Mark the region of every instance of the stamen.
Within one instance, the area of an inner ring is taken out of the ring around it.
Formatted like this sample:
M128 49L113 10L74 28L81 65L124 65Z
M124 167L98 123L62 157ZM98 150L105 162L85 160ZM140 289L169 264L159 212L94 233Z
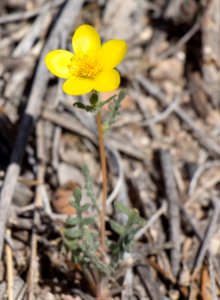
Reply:
M79 78L90 79L94 79L101 70L101 67L96 58L93 58L85 56L81 57L74 55L74 56L71 61L71 65L69 66L70 70L70 73L74 76Z

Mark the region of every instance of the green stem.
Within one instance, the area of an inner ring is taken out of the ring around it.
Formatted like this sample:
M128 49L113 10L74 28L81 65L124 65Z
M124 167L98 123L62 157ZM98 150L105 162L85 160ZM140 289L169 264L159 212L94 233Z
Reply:
M107 176L106 159L105 150L104 139L104 135L102 125L101 111L98 111L96 118L97 126L98 130L99 144L100 158L101 162L102 180L102 208L100 211L100 218L101 238L101 246L104 253L106 248L105 244L106 234L105 224L106 210L107 189Z

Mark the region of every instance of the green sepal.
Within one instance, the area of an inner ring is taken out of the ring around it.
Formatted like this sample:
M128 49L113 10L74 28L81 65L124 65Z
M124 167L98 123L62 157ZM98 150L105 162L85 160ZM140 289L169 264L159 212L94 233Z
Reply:
M99 100L99 96L98 93L94 92L93 92L90 97L89 99L90 103L93 107L97 107L96 106Z
M75 102L73 105L73 106L78 108L81 109L82 109L88 112L92 112L96 111L96 107L88 105L84 105L83 103L79 102Z

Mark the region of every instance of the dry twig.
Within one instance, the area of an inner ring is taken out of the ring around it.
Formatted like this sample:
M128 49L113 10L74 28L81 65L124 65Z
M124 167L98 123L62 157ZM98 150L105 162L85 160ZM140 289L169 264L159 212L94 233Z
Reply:
M0 17L0 25L12 22L23 21L31 18L34 17L42 12L45 8L46 7L52 8L53 7L59 6L65 2L67 0L54 0L49 3L49 4L47 3L41 7L38 8L32 11L22 12L18 12L6 15Z
M30 266L28 276L28 300L30 300L34 299L34 285L36 282L37 274L36 276L37 269L36 271L37 265L37 247L38 237L35 231L38 226L39 228L40 218L40 211L43 207L43 203L41 193L41 185L40 185L36 187L35 206L33 224L33 228L31 242L31 255ZM43 122L39 121L37 125L37 156L40 163L38 167L37 178L37 180L43 183L44 181L45 167L45 163L46 161L44 147L45 149L44 140L44 129Z
M204 237L202 241L201 246L198 253L196 257L196 260L194 265L192 274L192 278L195 278L197 275L200 269L203 262L205 256L209 247L210 241L213 235L216 228L219 217L220 212L220 208L219 199L214 199L213 201L214 211L213 209L213 214L210 220L210 222Z
M155 282L152 277L150 267L146 265L139 265L136 267L137 271L137 272L146 290L151 300L162 300L163 298L160 291L158 287L158 283Z
M5 178L0 197L0 257L2 257L3 245L6 225L10 204L12 199L18 176L20 172L20 166L29 134L35 122L38 117L49 77L49 73L46 71L46 67L44 63L44 58L46 54L49 51L54 48L58 48L59 42L59 37L61 33L67 37L74 27L76 17L80 10L84 1L70 0L67 3L59 17L49 37L41 54L39 64L35 76L27 107L24 114L13 150L9 167L8 167Z
M180 222L179 199L177 188L175 182L175 178L173 172L171 157L169 151L163 149L159 151L160 159L162 170L164 180L166 196L168 204L168 209L169 235L170 239L173 243L174 247L171 250L171 263L172 269L174 276L177 276L180 268L181 256L181 237Z
M12 251L11 247L7 244L6 245L6 255L7 265L6 263L7 269L7 286L8 300L14 300L14 282L13 265L13 260ZM6 233L9 238L11 237L11 230L9 229L7 229Z
M177 116L184 122L192 133L193 135L204 148L212 155L214 155L220 157L220 147L213 139L209 137L196 126L194 121L192 120L190 116L186 114L184 110L179 107L174 107L174 111ZM165 96L157 86L152 82L151 82L145 78L141 75L137 75L136 77L138 81L145 88L148 93L157 99L158 99L161 104L162 105L166 107L168 106L168 101L167 101Z

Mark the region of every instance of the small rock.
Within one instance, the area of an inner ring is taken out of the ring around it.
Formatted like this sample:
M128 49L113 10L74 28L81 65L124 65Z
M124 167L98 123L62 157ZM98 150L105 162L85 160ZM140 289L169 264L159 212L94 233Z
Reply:
M58 168L58 176L59 184L61 185L65 184L69 181L74 181L78 183L79 185L83 185L84 181L84 179L82 173L75 167L71 165L65 163L61 163Z
M33 193L29 187L24 184L20 183L19 182L16 186L15 191L13 198L13 204L22 207L27 205L32 201L33 197Z

